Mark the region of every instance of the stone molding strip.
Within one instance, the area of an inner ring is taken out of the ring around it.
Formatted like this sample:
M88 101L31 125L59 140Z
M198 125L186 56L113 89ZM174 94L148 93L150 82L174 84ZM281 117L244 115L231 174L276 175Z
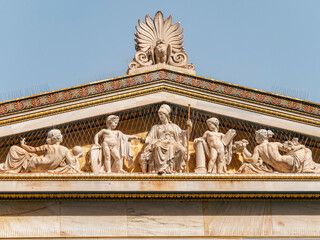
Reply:
M229 181L320 181L320 174L300 174L296 173L292 174L227 174L170 174L166 175L148 174L139 174L135 173L129 174L95 174L91 173L77 174L54 174L40 173L36 174L28 173L22 173L18 174L0 174L0 181L131 181L135 180L144 181L166 181L170 180L175 181L184 181L188 180L197 181L222 181L220 180Z
M283 109L309 116L320 117L320 104L280 95L241 86L216 80L166 69L158 69L133 75L128 75L116 78L109 79L64 89L49 92L12 100L3 102L0 102L0 117L34 110L90 98L110 93L116 90L124 90L127 88L143 86L147 84L161 80L165 80L189 87L193 87L200 90L207 90L215 94L231 98L235 98L240 100L277 108Z
M163 193L160 192L156 193L0 193L0 201L7 201L18 200L22 201L37 200L109 200L113 201L118 200L164 200L166 201L171 200L182 201L180 200L199 201L214 201L237 200L235 201L244 200L263 200L261 201L270 200L318 200L320 199L320 193L281 193L276 192L274 193L235 193L227 193L223 192L219 193Z
M200 175L190 174L183 174L165 175L161 176L154 174L128 174L124 175L114 174L109 175L105 174L98 175L90 174L85 175L69 174L50 175L46 174L17 174L15 175L8 174L0 176L0 181L2 181L2 189L0 192L0 201L5 200L103 200L243 200L264 200L268 199L273 200L320 200L320 192L317 187L320 178L320 174L272 174L262 175L246 174L242 175L232 174L219 175L205 174ZM19 184L19 190L10 190L17 184ZM68 189L63 188L62 185L68 185Z
M67 106L49 110L45 110L40 112L32 113L26 115L0 120L0 126L3 126L25 121L53 115L61 113L89 107L98 105L110 102L118 101L124 99L131 98L157 92L164 91L178 94L202 100L215 102L221 104L237 108L272 116L303 123L315 126L320 126L320 121L317 121L284 113L269 110L265 109L255 106L248 105L227 100L195 93L190 91L185 91L180 89L167 86L161 86L157 87L151 87L147 89L132 92L101 99L95 100L88 102L80 103L76 103L72 105Z

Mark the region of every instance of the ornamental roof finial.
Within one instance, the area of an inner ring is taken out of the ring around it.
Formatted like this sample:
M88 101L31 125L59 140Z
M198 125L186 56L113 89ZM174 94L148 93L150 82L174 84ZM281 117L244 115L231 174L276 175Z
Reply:
M174 70L183 71L191 74L195 74L195 66L188 62L188 57L182 44L183 42L183 34L182 36L183 29L179 29L181 23L172 24L172 18L171 14L165 21L161 11L158 11L153 19L147 14L144 22L138 19L139 26L136 26L135 40L136 42L135 48L137 52L134 57L133 61L129 63L129 67L126 74L132 74L136 73L164 67Z

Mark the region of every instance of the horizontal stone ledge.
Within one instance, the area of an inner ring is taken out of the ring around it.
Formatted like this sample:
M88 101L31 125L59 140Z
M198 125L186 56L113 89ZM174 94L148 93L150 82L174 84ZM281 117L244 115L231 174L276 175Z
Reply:
M82 196L90 194L119 194L138 194L142 195L146 194L159 195L182 194L186 195L191 194L238 194L302 194L307 194L320 195L320 182L319 175L309 174L297 174L243 175L230 174L220 175L215 175L205 174L201 175L189 174L183 174L165 175L161 176L153 174L105 174L101 175L87 174L82 175L66 174L55 175L41 174L19 174L17 175L1 175L0 188L0 194L4 195L25 194L77 194Z
M225 174L200 174L190 173L168 174L158 175L160 174L138 173L128 173L124 174L112 173L105 174L107 173L96 174L83 172L85 173L65 174L41 173L28 173L10 174L0 173L0 183L3 181L42 181L46 180L53 181L60 181L64 180L73 181L137 181L135 180L144 181L186 181L184 180L193 181L219 181L223 180L236 181L309 181L320 181L320 174L306 173L297 173L287 174L281 173L259 174L233 174L229 173Z

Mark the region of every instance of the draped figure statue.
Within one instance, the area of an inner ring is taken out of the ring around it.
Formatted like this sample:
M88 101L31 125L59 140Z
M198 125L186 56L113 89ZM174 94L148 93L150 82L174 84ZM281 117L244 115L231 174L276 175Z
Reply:
M185 171L185 164L187 149L187 130L183 130L177 125L171 122L169 117L171 110L170 105L164 104L158 109L158 114L161 124L153 126L149 132L145 140L146 146L141 156L140 161L140 165L143 172L160 173L158 174L169 173L179 173ZM186 124L192 129L192 124L189 119Z
M320 164L315 163L312 158L312 153L310 149L299 143L297 138L293 138L291 141L287 141L283 143L277 142L269 142L269 138L273 136L273 132L269 130L261 129L255 132L256 136L255 138L258 145L254 149L253 155L246 149L247 141L243 140L235 143L237 151L242 154L244 161L243 165L239 168L238 172L243 173L270 173L274 172L285 173L320 173Z
M219 120L213 117L206 120L209 131L208 129L203 135L203 136L194 140L194 147L196 151L196 166L195 173L227 173L227 165L229 165L232 159L232 153L233 140L237 132L233 129L231 129L225 134L219 132ZM206 155L209 161L206 168Z
M123 160L126 159L131 163L133 156L131 150L131 140L136 139L141 141L142 139L138 137L124 134L120 131L115 129L117 126L119 121L119 117L114 115L107 116L106 122L107 128L100 131L95 135L94 140L95 145L91 148L90 152L91 166L94 173L109 173L113 172L120 173L126 173L123 169ZM103 138L101 146L99 143L99 138Z
M58 173L77 173L81 172L79 163L78 158L83 156L83 152L81 147L73 148L76 149L78 154L73 157L68 149L60 144L63 140L63 137L59 129L53 129L48 132L47 141L46 139L47 144L37 147L28 146L25 142L25 138L21 140L21 147L15 145L11 147L4 163L0 164L0 172L11 173L39 172ZM36 153L43 154L43 156L40 156ZM79 148L81 149L79 152Z

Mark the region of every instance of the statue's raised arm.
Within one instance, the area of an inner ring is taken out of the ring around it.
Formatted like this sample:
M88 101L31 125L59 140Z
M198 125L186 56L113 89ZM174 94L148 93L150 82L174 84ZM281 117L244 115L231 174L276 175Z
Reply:
M81 147L75 147L77 150L77 154L73 157L68 149L60 144L62 143L63 137L59 129L53 129L48 132L46 144L38 147L33 147L26 144L25 139L21 139L21 147L15 145L11 147L4 163L0 164L0 172L9 173L39 172L58 173L77 173L81 172L79 163L78 158L82 156L83 152ZM43 154L43 156L39 156L38 154Z

